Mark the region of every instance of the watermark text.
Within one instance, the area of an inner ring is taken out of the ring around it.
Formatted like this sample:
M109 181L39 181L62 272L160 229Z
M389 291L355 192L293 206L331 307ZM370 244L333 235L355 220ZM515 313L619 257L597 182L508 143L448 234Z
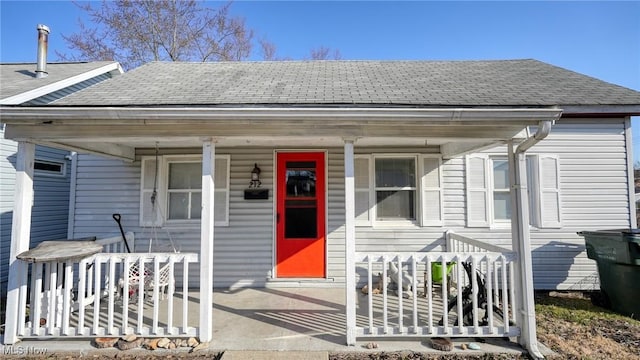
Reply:
M31 346L13 345L3 345L1 349L0 355L26 356L45 355L47 354L47 349L45 348Z

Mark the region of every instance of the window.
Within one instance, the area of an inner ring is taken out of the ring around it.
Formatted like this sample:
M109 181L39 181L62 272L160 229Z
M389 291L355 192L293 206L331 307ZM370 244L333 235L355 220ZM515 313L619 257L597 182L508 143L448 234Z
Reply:
M510 222L511 216L511 205L510 190L509 171L508 160L505 158L497 158L494 157L490 158L492 174L491 181L493 205L493 218L495 222Z
M142 158L141 207L140 226L157 226L165 224L176 224L192 222L197 222L201 217L202 189L202 163L200 156L160 156L157 167L155 157ZM230 157L226 155L217 155L215 161L215 183L214 216L216 225L228 225L229 191L229 165ZM152 198L154 188L157 188L156 203L153 207Z
M41 175L49 176L64 177L65 175L65 163L61 162L40 160L36 159L34 162L34 173Z
M415 214L416 183L415 176L416 172L415 167L415 158L375 158L375 186L376 220L388 221L393 220L404 220L413 221L416 219Z
M201 162L183 162L173 161L168 163L168 211L167 220L182 220L199 219L201 216L201 210L202 166Z
M482 154L467 155L466 161L467 203L467 225L471 227L509 226L512 214L510 193L509 166L507 158L503 156L494 156ZM541 228L556 228L561 227L561 212L560 201L558 156L545 154L527 155L527 183L530 219L530 225Z
M440 163L440 158L428 155L408 155L372 154L372 155L355 155L355 193L356 225L363 226L390 224L415 224L420 222L424 226L442 226L442 205ZM422 174L419 178L416 174Z

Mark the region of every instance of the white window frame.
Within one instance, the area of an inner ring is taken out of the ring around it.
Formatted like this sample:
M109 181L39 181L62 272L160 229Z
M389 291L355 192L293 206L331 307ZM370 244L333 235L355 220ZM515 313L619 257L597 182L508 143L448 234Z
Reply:
M356 218L355 225L361 227L367 226L372 227L413 227L417 226L428 227L442 227L444 219L444 201L442 159L440 154L393 153L392 153L374 153L370 154L358 154L353 157L357 160L367 160L367 173L363 174L368 177L368 187L355 188L355 193L366 193L369 207L368 211L369 215L366 219ZM377 213L376 193L375 180L375 158L413 158L416 172L415 197L414 201L415 207L414 212L415 216L415 220L377 220ZM438 182L437 186L429 185L427 175L425 172L424 163L425 159L437 159L438 165ZM432 193L436 192L439 199L437 206L437 211L431 204L426 202L427 197L426 192ZM355 173L355 177L364 175L359 173ZM438 212L433 216L427 215L434 215L434 211Z
M163 160L163 169L162 176L164 180L163 192L165 195L163 197L165 201L163 207L167 225L176 224L201 223L201 218L191 218L191 202L192 194L197 193L202 194L202 187L199 189L169 189L169 176L170 172L169 170L172 164L200 164L200 171L202 168L202 156L166 156ZM170 203L169 199L171 193L188 193L189 202L187 209L188 219L169 219L170 208Z
M370 178L371 190L371 218L373 226L386 227L391 227L414 226L418 225L421 217L420 194L420 183L418 175L418 154L412 153L373 153L372 157L370 173L372 177ZM413 187L404 187L400 188L392 187L377 187L376 180L375 166L376 160L381 158L392 159L412 159L414 162L414 175L415 183ZM395 219L384 220L378 219L377 212L377 191L384 191L393 190L414 191L414 219L401 220Z
M495 193L510 194L510 187L497 189L495 184L494 161L498 160L507 162L508 166L508 157L503 155L491 155L488 157L486 174L488 175L487 183L488 185L489 215L490 227L499 228L508 228L511 224L511 219L497 219L495 213ZM513 215L513 209L511 209L511 215Z
M158 157L157 205L162 211L155 220L145 222L143 213L144 207L144 200L153 190L144 188L145 180L145 176L154 176L154 174L145 174L145 161L155 161L155 156L146 156L141 159L140 207L139 215L140 217L140 226L146 227L155 226L181 227L186 225L190 226L200 224L201 219L168 219L169 207L168 197L169 191L168 186L169 164L174 163L202 163L202 155L164 155ZM218 155L214 156L216 160L226 160L226 169L224 169L226 180L226 187L221 188L219 184L215 184L215 204L222 200L225 204L225 215L223 220L215 216L215 226L229 226L230 171L230 163L231 159L230 155ZM219 169L216 169L216 174L218 174Z

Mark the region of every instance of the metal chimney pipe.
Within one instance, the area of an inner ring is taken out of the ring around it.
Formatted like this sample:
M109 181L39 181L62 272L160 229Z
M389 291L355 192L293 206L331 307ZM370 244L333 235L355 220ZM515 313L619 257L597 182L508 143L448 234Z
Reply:
M50 30L47 26L42 24L37 24L38 38L37 61L36 78L43 78L49 75L47 71L46 72L47 58L48 37Z

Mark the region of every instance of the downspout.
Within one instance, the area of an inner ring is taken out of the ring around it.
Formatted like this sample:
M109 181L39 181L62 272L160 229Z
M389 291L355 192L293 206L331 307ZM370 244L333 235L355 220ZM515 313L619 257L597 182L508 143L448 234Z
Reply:
M520 344L524 346L532 357L538 359L544 358L538 347L536 326L533 285L531 248L530 243L528 200L526 175L527 171L525 152L548 136L554 120L547 120L538 122L538 128L535 134L519 144L514 152L514 140L509 141L508 146L510 180L512 192L511 201L512 215L511 219L512 237L512 248L518 252L519 265L516 269L516 278L521 285L521 291L516 293L516 313L521 329ZM557 112L556 119L561 116L561 112Z
M550 132L552 125L553 121L547 120L549 121L541 121L535 134L526 139L518 146L515 152L518 154L526 152L529 149L548 136Z
M524 346L532 357L540 359L544 358L538 347L536 327L533 281L533 275L529 225L529 209L527 189L527 166L525 152L549 135L553 121L540 121L537 132L518 145L514 152L513 139L509 144L509 163L512 188L512 239L513 249L518 251L520 265L517 269L517 278L522 286L521 293L516 296L517 315L521 322L521 331L520 344Z

